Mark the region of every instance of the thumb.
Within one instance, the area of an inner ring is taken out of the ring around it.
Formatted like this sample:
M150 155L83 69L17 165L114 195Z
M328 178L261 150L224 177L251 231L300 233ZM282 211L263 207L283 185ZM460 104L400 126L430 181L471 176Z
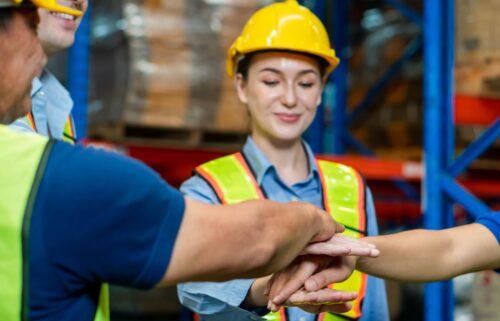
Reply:
M341 271L337 269L333 270L329 269L325 269L313 275L305 281L304 287L306 291L316 291L327 287L328 285L344 281L351 275L351 271Z

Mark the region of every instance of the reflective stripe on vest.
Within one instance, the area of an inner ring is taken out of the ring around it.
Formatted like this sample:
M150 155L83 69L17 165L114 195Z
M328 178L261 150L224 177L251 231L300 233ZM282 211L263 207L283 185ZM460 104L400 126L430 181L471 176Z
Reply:
M264 198L262 191L258 187L257 183L241 153L236 153L210 161L196 168L196 172L207 181L214 190L222 204L234 204L244 201Z
M74 123L74 121L71 115L69 115L66 121L65 126L63 132L62 140L69 143L74 144L76 143L76 133Z
M347 166L318 159L317 163L321 181L324 209L338 221L346 226L346 235L357 238L364 236L366 229L366 217L364 200L365 184L357 171ZM207 181L217 195L222 204L232 204L247 200L264 198L264 194L258 185L249 167L241 153L238 153L213 160L197 167L195 172ZM361 318L361 306L366 290L366 275L355 271L347 281L329 287L336 289L358 293L358 298L352 302L353 308L349 312L341 314L322 313L318 319L322 321L331 321ZM277 312L268 314L263 318L267 320L286 321L286 312L282 309Z
M71 144L75 144L76 142L76 132L75 130L74 121L71 115L70 114L67 118L61 139L63 141L67 142ZM26 115L26 121L31 128L32 128L34 132L38 132L34 116L32 112L31 112Z
M46 137L15 132L4 125L0 125L0 162L2 166L0 173L0 233L0 320L27 320L29 306L28 297L29 239L29 233L31 214L39 183L43 175L51 144ZM107 286L103 284L99 301L99 306L96 311L95 321L109 321L109 308L107 290Z

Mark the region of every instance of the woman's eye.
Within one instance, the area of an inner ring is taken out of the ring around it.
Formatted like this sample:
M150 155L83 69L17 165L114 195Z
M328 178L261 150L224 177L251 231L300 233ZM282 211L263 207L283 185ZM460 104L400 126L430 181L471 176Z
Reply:
M274 86L278 84L279 82L275 80L264 80L263 83L268 86Z
M310 88L314 86L314 83L312 82L303 82L299 83L300 86L304 88Z

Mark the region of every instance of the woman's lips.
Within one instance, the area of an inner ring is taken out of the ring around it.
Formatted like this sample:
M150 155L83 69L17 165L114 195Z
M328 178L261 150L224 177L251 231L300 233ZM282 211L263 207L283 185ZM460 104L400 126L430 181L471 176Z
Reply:
M280 119L282 122L289 123L293 123L297 122L300 119L301 115L299 114L295 114L279 113L275 113L275 114L279 120Z

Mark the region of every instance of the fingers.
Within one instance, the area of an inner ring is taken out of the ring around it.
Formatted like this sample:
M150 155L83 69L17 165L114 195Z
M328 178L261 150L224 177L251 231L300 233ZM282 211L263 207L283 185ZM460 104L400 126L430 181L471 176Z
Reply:
M326 255L331 256L350 255L359 256L376 257L381 253L373 244L339 234L335 234L331 239L325 242L319 242L308 245L301 254Z
M352 308L352 304L348 303L335 303L337 304L324 305L320 306L318 311L316 313L330 312L333 313L344 313L350 311Z
M351 251L350 247L343 244L332 243L328 242L318 242L307 246L301 253L301 255L311 254L314 255L319 255L338 256L349 255Z
M317 263L313 261L304 261L300 263L299 268L291 275L287 278L285 284L278 284L275 286L271 285L271 289L269 293L270 300L276 305L281 305L287 298L298 290L303 287L304 283L307 279L311 277L318 267Z
M353 306L348 302L357 298L358 294L354 292L344 292L327 288L313 292L307 292L303 290L300 290L293 294L285 303L286 306L294 306L299 307L304 310L311 313L331 312L336 313L343 313L349 311ZM270 303L268 305L268 309L274 312L279 311L280 306Z
M348 278L353 271L350 269L346 269L342 272L338 269L332 270L326 269L315 274L305 281L304 285L305 291L317 291L328 286L330 284L342 282Z
M336 226L336 233L343 233L345 230L345 226L339 223L335 222Z
M338 303L347 302L351 301L357 298L358 294L355 292L346 292L335 290L329 288L325 288L314 292L299 291L291 295L287 301L286 300L286 305L321 305Z

